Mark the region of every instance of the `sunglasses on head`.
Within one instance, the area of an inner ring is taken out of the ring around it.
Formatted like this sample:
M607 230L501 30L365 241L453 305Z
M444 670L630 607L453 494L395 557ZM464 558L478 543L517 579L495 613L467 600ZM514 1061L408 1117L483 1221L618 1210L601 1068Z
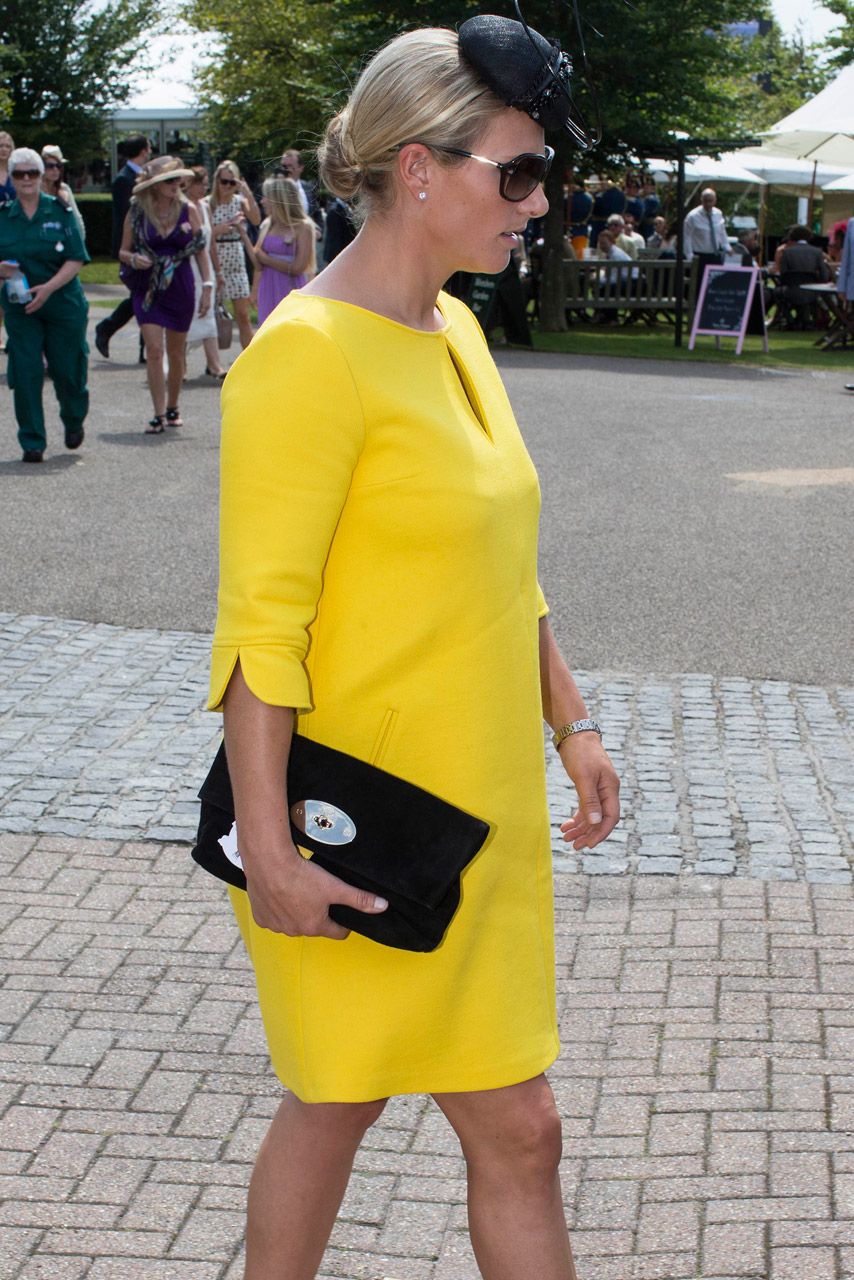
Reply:
M24 178L34 179L41 176L41 172L37 169L29 169L25 170L16 170L12 172L13 179L26 179Z
M551 147L545 146L545 154L531 153L523 153L507 162L498 162L465 150L436 144L426 143L432 149L478 161L489 165L499 170L499 192L502 198L515 203L526 199L545 179L549 172L555 153Z

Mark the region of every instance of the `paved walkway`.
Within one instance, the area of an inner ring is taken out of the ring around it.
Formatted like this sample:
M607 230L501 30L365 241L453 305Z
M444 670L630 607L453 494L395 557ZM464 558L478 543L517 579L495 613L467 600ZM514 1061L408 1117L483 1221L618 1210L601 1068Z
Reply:
M574 807L574 794L550 745L547 751L550 806L555 825L555 851L560 869L597 875L644 874L750 875L757 878L847 884L852 882L851 844L854 839L854 690L695 675L658 677L581 673L578 677L592 710L606 727L606 742L623 780L624 823L602 847L578 859L561 843L557 827ZM214 754L221 721L202 710L207 692L209 637L185 632L134 629L51 618L0 614L0 831L105 839L191 840L197 823L196 792Z
M551 1073L565 1127L564 1191L582 1280L854 1280L854 949L852 689L688 676L642 677L586 673L581 679L625 779L626 822L600 853L579 860L556 841L557 955L563 1054ZM252 978L219 887L189 859L197 787L218 736L218 720L200 712L206 681L207 637L7 614L0 616L0 943L5 978L0 993L0 1280L240 1280L244 1197L254 1155L277 1098L256 1010ZM322 1270L324 1280L473 1280L478 1275L465 1234L464 1167L443 1119L428 1099L394 1099L365 1143ZM557 823L573 799L551 761L550 803Z

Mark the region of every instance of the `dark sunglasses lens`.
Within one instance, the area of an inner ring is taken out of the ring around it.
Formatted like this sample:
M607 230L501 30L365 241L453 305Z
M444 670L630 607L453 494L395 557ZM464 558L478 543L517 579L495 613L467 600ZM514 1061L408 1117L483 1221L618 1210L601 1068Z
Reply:
M536 155L525 155L511 162L512 167L504 171L505 184L503 194L506 199L517 202L526 199L545 178L550 166L550 158Z
M34 179L40 177L40 171L35 169L31 169L29 170L19 170L13 171L12 176L14 178L22 179L27 178Z

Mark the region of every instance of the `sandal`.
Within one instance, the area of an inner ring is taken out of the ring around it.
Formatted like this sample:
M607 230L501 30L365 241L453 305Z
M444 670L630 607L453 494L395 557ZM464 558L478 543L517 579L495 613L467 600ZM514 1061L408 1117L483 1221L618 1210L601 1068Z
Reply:
M165 428L164 429L163 415L155 415L149 422L145 429L145 434L160 434L164 432Z
M179 409L176 405L175 407L167 408L165 416L166 425L172 427L180 427L184 425Z
M206 366L205 371L205 375L210 378L221 381L226 377L226 371L224 370L217 372Z

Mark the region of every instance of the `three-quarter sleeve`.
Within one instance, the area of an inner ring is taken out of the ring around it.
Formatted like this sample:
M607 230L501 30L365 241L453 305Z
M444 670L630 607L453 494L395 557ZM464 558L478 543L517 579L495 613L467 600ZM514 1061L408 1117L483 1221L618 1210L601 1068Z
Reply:
M265 326L238 360L224 384L221 465L220 532L220 578L217 622L213 645L209 709L218 711L238 658L249 689L267 704L306 710L313 704L304 660L322 586L323 569L364 441L364 415L350 369L337 344L321 330L295 319Z

